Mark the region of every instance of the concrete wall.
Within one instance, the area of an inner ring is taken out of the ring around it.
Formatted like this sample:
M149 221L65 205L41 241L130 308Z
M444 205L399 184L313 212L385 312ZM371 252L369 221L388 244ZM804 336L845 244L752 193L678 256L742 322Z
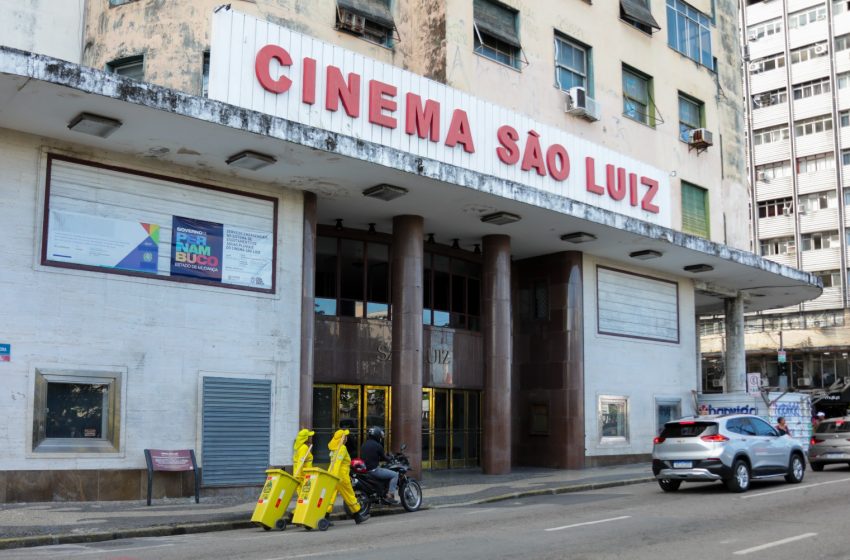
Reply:
M38 53L77 63L81 62L81 56L85 0L0 0L0 44L24 50Z
M3 389L0 400L0 470L133 469L144 468L143 448L194 448L202 458L199 401L202 375L241 376L272 379L273 394L270 461L279 465L291 461L290 444L298 427L298 400L302 234L302 194L296 191L273 190L266 186L220 181L215 177L147 159L141 160L80 147L54 144L36 137L0 128L0 235L4 240L0 252L3 268L0 277L0 337L12 346L11 363L0 362ZM265 294L40 265L40 241L44 195L45 149L88 160L279 197L277 253L277 293ZM122 372L121 430L122 439L119 453L99 454L60 453L47 456L31 453L34 375L38 367L107 369Z
M607 456L650 454L656 430L656 398L671 397L681 399L681 411L683 415L695 414L691 391L698 388L698 369L696 347L694 311L694 290L691 282L671 277L666 278L617 263L600 260L584 255L584 320L585 416L586 449L590 464L599 464ZM663 342L599 334L597 319L597 264L678 283L679 343ZM600 443L598 421L599 395L623 396L629 398L628 441L620 443Z

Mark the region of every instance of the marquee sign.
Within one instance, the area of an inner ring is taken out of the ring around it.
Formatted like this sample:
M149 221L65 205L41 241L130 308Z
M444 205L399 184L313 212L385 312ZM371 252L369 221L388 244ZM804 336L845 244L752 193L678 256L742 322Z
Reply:
M230 10L219 10L213 17L209 93L210 98L395 149L525 185L664 226L671 226L671 192L666 172L556 128L426 78L274 24ZM564 127L570 127L574 120L564 115Z

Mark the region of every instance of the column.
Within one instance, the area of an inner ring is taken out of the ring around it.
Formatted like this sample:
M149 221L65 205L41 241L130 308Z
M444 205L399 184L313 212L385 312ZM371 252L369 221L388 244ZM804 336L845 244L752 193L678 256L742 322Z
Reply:
M584 315L583 254L579 252L566 252L567 277L566 328L567 359L566 368L566 432L567 436L566 447L566 468L571 469L585 468L584 356L583 351Z
M510 237L505 235L488 235L483 238L483 268L482 321L485 369L482 465L485 474L505 474L511 471L511 370L512 350L511 327L511 280Z
M313 373L314 362L313 357L314 348L315 316L314 302L315 292L316 239L317 215L317 198L314 193L304 192L303 209L303 239L302 272L301 327L301 345L299 407L299 427L312 427Z
M725 316L726 348L725 370L726 392L746 391L746 358L744 336L744 305L742 295L724 300Z
M403 215L393 217L392 276L392 380L391 425L393 447L397 450L402 443L407 445L406 454L416 475L421 474L422 449L422 419L423 337L423 240L424 220L421 216Z

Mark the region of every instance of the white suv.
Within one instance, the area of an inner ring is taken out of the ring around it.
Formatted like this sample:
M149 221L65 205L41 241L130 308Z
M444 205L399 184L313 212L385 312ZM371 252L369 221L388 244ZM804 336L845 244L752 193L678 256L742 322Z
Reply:
M696 482L723 481L729 490L736 492L744 492L750 487L750 480L783 476L789 483L798 483L803 480L805 469L805 454L801 445L791 437L782 435L759 416L736 414L729 415L689 417L666 423L661 433L654 441L653 454L653 472L661 488L666 492L677 491L683 481Z

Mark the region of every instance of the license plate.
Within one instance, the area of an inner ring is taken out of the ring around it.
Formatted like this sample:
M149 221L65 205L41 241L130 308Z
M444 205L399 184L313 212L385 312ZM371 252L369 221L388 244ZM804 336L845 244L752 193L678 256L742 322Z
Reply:
M672 466L673 464L673 468L679 469L680 468L692 468L692 461L673 461Z
M829 452L825 454L825 457L841 457L845 454L838 452Z

